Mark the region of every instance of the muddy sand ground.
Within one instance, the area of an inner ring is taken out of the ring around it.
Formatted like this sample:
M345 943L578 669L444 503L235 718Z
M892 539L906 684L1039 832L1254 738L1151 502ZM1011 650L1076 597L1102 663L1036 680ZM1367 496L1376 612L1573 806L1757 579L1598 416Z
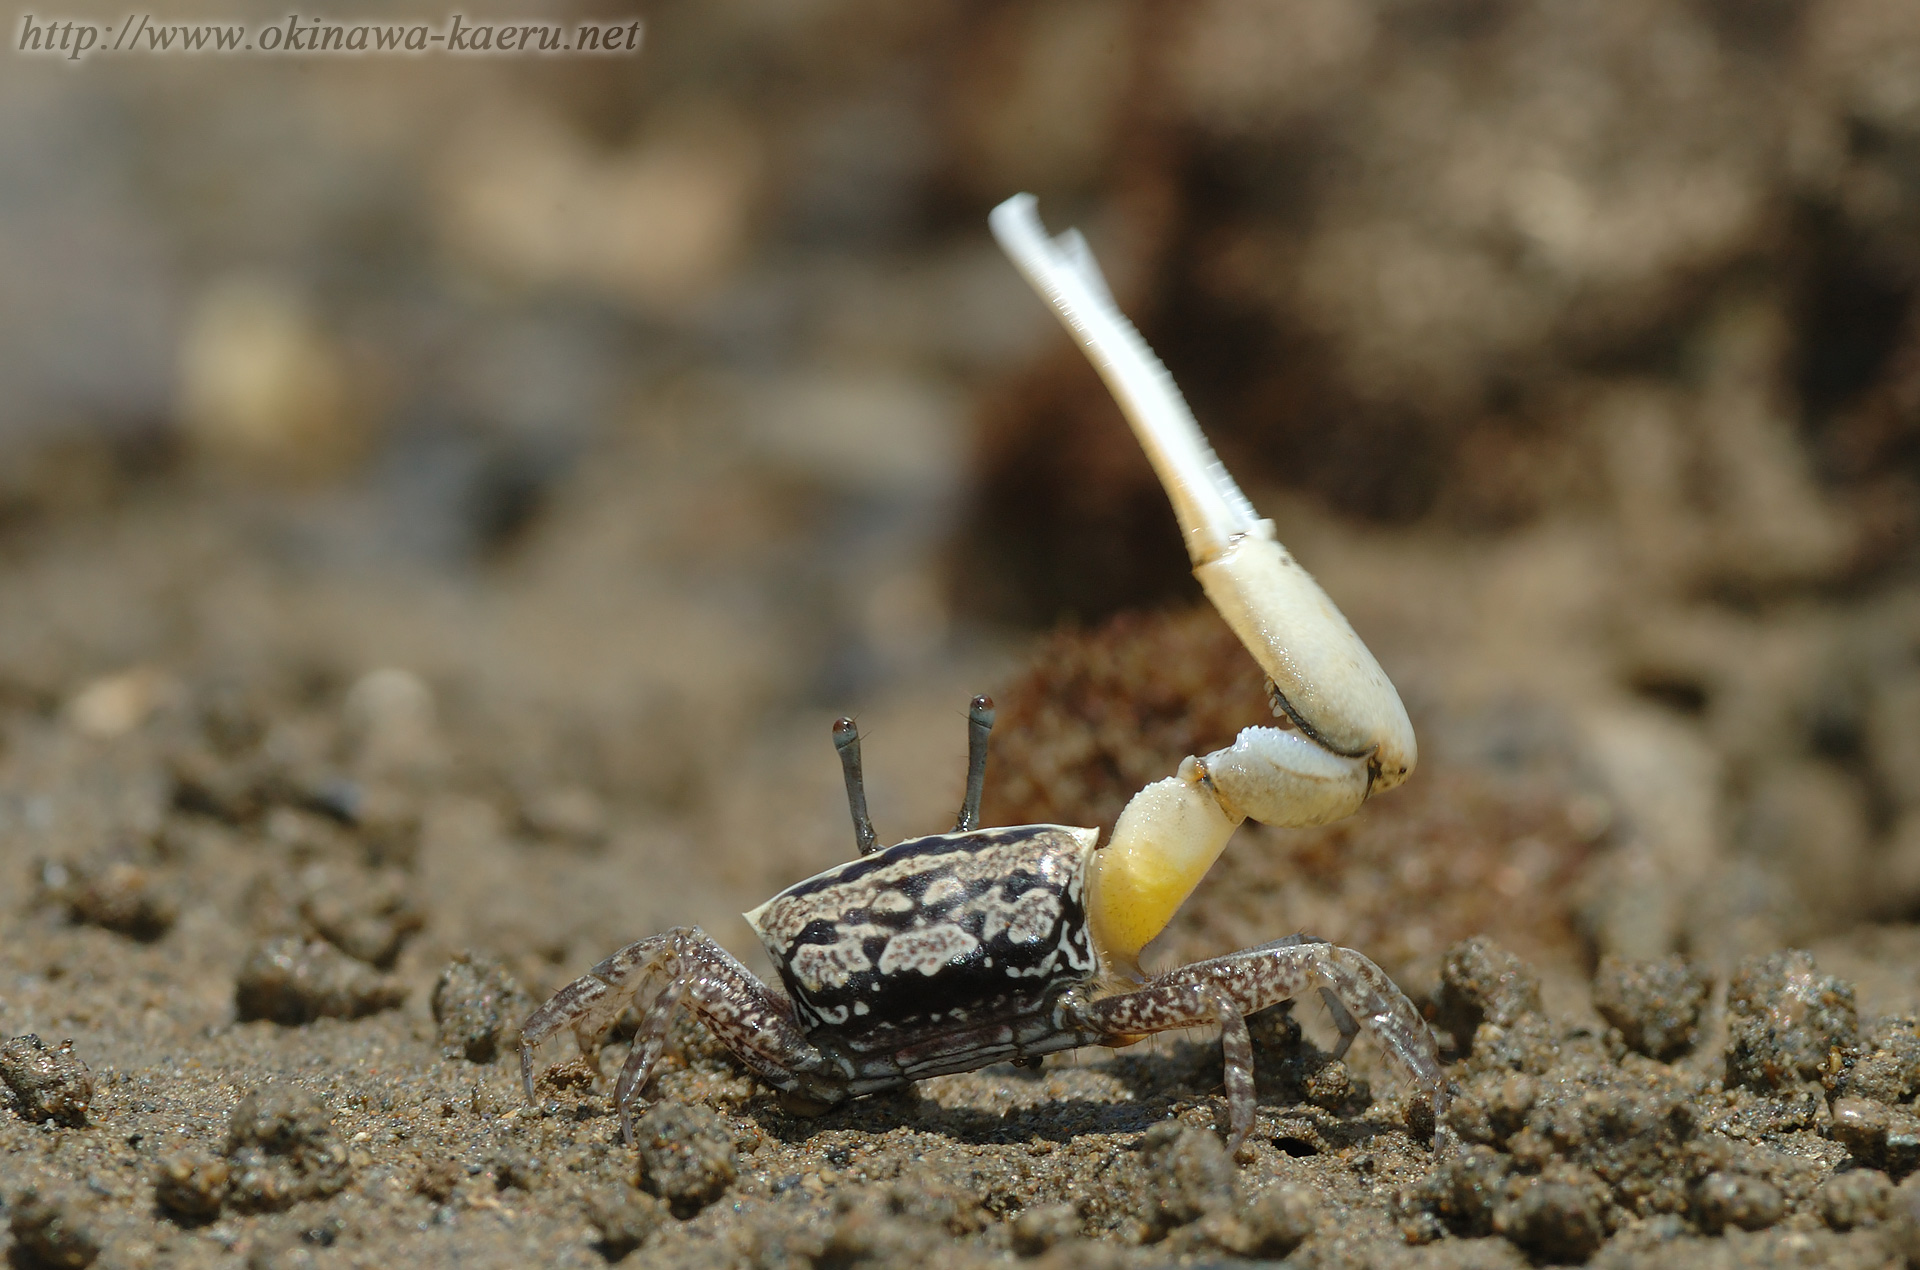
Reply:
M0 1158L7 1252L16 1266L293 1265L968 1265L1030 1256L1049 1266L1195 1264L1288 1257L1297 1265L1896 1265L1917 1230L1903 1176L1920 1162L1920 938L1910 926L1860 927L1799 952L1753 950L1729 966L1586 959L1570 879L1606 845L1583 792L1554 770L1500 770L1435 749L1419 783L1341 828L1242 841L1169 934L1165 958L1249 943L1278 921L1322 929L1379 954L1432 1014L1460 1090L1436 1157L1430 1113L1361 1045L1335 1064L1318 1003L1256 1020L1261 1116L1244 1163L1224 1155L1218 1046L1202 1033L942 1079L808 1120L789 1115L692 1025L680 1027L634 1151L621 1144L604 1077L564 1064L522 1100L512 1030L534 1001L626 938L696 919L745 952L729 912L851 849L818 711L739 753L744 785L663 782L636 793L605 778L615 740L562 710L541 714L462 666L449 639L433 672L358 671L326 580L245 571L246 546L204 550L177 567L201 577L226 556L223 608L127 601L159 524L187 542L194 515L170 494L52 532L12 567L41 602L9 647L55 648L59 620L109 611L151 655L113 673L60 679L57 656L11 674L0 735L0 1033ZM1172 614L1060 637L1021 658L991 647L865 713L882 827L936 816L958 787L965 687L1004 687L991 813L1035 817L1071 792L1095 823L1152 754L1102 750L1101 727L1176 754L1233 720L1219 685L1247 673L1207 616ZM460 601L368 588L353 629L461 628ZM1141 659L1186 668L1149 692L1125 688ZM745 821L782 826L747 848L727 848ZM627 1050L618 1032L599 1059L610 1076ZM214 633L229 641L219 659L192 656Z
M88 66L16 58L0 88L0 243L0 339L0 1249L17 1265L893 1265L1035 1258L1048 1263L1883 1265L1910 1251L1920 907L1920 10L1909 0L1686 4L661 3L639 60L119 58ZM604 1078L517 1092L510 1029L532 1003L630 939L691 922L766 973L740 912L852 851L829 720L860 716L876 822L890 840L953 823L972 693L1000 698L987 819L1110 826L1125 796L1261 716L1260 676L1198 602L1161 492L1097 378L990 243L986 209L1026 187L1056 230L1077 223L1236 474L1393 674L1422 740L1414 780L1322 831L1244 830L1153 953L1168 965L1306 930L1369 953L1433 1013L1460 1088L1447 1161L1368 1041L1333 1066L1321 1007L1261 1021L1262 1121L1244 1165L1219 1154L1220 1059L1205 1034L943 1080L799 1121L688 1033L639 1153L618 1145ZM1116 622L1048 638L1061 613Z

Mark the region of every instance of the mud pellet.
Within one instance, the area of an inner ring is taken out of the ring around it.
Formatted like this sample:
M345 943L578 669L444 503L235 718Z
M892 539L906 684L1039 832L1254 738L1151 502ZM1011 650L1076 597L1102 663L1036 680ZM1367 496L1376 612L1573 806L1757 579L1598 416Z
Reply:
M537 1189L544 1179L545 1169L543 1161L522 1151L507 1151L495 1157L492 1166L496 1188L500 1190L515 1189L525 1192L531 1192Z
M1904 1103L1920 1090L1920 1020L1912 1016L1899 1016L1883 1020L1875 1026L1865 1046L1867 1051L1844 1073L1835 1091L1839 1094L1870 1099L1890 1104Z
M489 1063L518 1043L519 1025L535 1006L502 964L464 951L444 968L433 990L431 1006L443 1055L478 1063Z
M1715 1172L1703 1178L1696 1188L1695 1209L1697 1219L1704 1230L1717 1234L1729 1227L1752 1231L1764 1229L1777 1223L1785 1214L1785 1201L1780 1189L1766 1180L1741 1174Z
M1302 1089L1308 1101L1325 1110L1335 1112L1364 1105L1371 1100L1371 1092L1366 1082L1355 1078L1351 1070L1345 1062L1333 1059L1310 1073L1302 1083Z
M1711 991L1711 982L1683 958L1671 957L1659 961L1627 962L1610 956L1603 958L1592 985L1595 1009L1610 1025L1619 1030L1626 1045L1636 1052L1665 1062L1692 1049L1697 1040L1699 1022Z
M1014 1251L1023 1256L1036 1256L1081 1233L1083 1219L1076 1206L1070 1203L1055 1203L1036 1206L1019 1213L1010 1224L1010 1240Z
M721 1196L737 1175L734 1135L720 1116L707 1108L663 1102L649 1109L634 1125L634 1138L639 1151L641 1186L671 1204L676 1213L694 1213Z
M1241 1211L1240 1220L1248 1239L1247 1254L1266 1257L1283 1257L1288 1255L1313 1234L1317 1226L1319 1207L1310 1189L1294 1184L1283 1184L1268 1187L1254 1195Z
M1920 1265L1920 1174L1897 1186L1888 1200L1885 1239L1891 1250L1905 1259L1909 1265Z
M1606 1238L1603 1214L1606 1199L1605 1188L1583 1170L1563 1168L1526 1184L1494 1210L1494 1230L1541 1262L1572 1264L1588 1260Z
M8 1228L14 1240L17 1261L54 1270L82 1270L93 1263L101 1251L100 1240L93 1230L84 1203L74 1196L45 1195L34 1189L28 1189L13 1198Z
M1162 1230L1190 1223L1212 1212L1226 1210L1232 1203L1236 1168L1218 1134L1168 1121L1153 1125L1142 1138L1142 1153L1148 1174L1150 1217Z
M412 1186L415 1193L435 1203L443 1204L452 1197L463 1174L462 1170L451 1159L441 1158L427 1161L415 1175Z
M358 1018L398 1006L405 1000L405 987L397 980L377 972L323 942L284 937L266 941L251 953L237 977L235 993L237 1018L241 1021L262 1019L293 1027L321 1018Z
M1436 1025L1451 1033L1461 1043L1469 1042L1482 1022L1506 1029L1526 1017L1539 1015L1543 1010L1539 980L1534 971L1515 955L1483 937L1475 937L1450 946L1443 956L1440 984L1435 996Z
M1905 1176L1920 1165L1920 1121L1908 1109L1858 1097L1842 1097L1833 1101L1827 1135L1845 1147L1857 1161L1884 1170L1896 1178Z
M1874 1169L1850 1169L1835 1174L1825 1181L1816 1195L1816 1207L1823 1221L1833 1230L1844 1231L1885 1220L1895 1188L1886 1174Z
M226 1160L194 1153L182 1152L165 1157L156 1163L154 1178L156 1203L176 1216L191 1221L209 1220L218 1214L226 1197L231 1177L230 1167Z
M95 1090L92 1073L73 1052L71 1040L56 1049L48 1047L36 1034L23 1034L0 1046L0 1080L11 1091L15 1108L22 1117L36 1123L49 1121L73 1127L85 1126Z
M1859 1039L1853 985L1819 973L1810 953L1791 950L1743 962L1728 982L1729 1038L1726 1054L1726 1083L1769 1092L1820 1078L1832 1052L1849 1050Z
M586 1217L600 1235L599 1249L609 1261L618 1261L642 1245L667 1218L664 1204L658 1199L629 1185L595 1192L586 1200Z
M345 1188L351 1180L350 1156L334 1131L331 1113L317 1096L290 1085L270 1084L245 1096L230 1116L226 1153L231 1172L230 1201L239 1209L276 1211L308 1199L324 1198Z
M356 870L336 870L325 876L299 899L299 914L310 929L353 958L383 970L391 969L406 941L425 926L425 917L411 899L403 875L389 868L371 874Z
M70 918L77 923L97 926L142 942L152 942L162 937L173 925L179 912L173 898L150 870L128 862L116 862L95 873L80 875L71 890L68 903Z

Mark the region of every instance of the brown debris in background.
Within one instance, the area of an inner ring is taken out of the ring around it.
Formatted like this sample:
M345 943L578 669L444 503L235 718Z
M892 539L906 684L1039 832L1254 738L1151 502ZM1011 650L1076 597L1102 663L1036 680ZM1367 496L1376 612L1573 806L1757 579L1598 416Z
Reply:
M1365 952L1393 972L1471 934L1488 934L1534 955L1579 956L1567 886L1590 854L1591 835L1570 792L1545 778L1506 777L1429 760L1412 780L1341 823L1310 829L1280 829L1245 823L1164 938L1170 954L1185 959L1214 955L1301 930ZM1260 669L1210 607L1175 612L1122 615L1089 632L1067 630L1048 639L1023 681L1002 695L983 810L983 824L1063 823L1110 828L1128 799L1146 784L1172 774L1183 757L1228 746L1241 728L1271 723Z

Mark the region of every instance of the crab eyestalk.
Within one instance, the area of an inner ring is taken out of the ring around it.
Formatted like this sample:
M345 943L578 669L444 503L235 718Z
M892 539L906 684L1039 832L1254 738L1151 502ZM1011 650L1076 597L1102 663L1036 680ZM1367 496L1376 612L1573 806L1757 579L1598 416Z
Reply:
M955 832L968 832L978 828L980 806L983 794L989 740L995 717L995 708L992 699L985 695L977 695L969 702L969 757L963 804L955 825Z
M989 223L1001 245L1078 342L1108 385L1167 491L1202 589L1273 683L1272 697L1293 728L1247 728L1231 747L1183 762L1178 775L1146 787L1127 804L1090 880L1090 918L1112 965L1123 975L1138 975L1138 953L1165 925L1212 865L1241 819L1284 825L1318 825L1351 814L1373 792L1401 783L1416 765L1417 749L1410 721L1391 682L1330 598L1277 540L1271 521L1260 517L1215 455L1166 369L1118 308L1085 240L1075 231L1049 238L1038 218L1033 197L1022 193L995 208Z
M859 733L856 722L848 716L835 719L832 728L833 740L842 764L847 796L859 854L866 855L878 849L878 840L870 818L864 787Z

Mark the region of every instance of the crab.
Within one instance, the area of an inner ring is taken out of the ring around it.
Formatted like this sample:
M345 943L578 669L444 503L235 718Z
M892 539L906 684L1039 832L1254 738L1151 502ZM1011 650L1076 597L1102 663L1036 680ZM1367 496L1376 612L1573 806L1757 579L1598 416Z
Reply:
M1088 1046L1122 1047L1167 1030L1214 1024L1221 1029L1230 1143L1237 1153L1254 1126L1256 1108L1247 1015L1318 989L1341 1032L1338 1054L1363 1030L1442 1115L1448 1093L1433 1035L1407 996L1364 954L1300 934L1149 976L1139 956L1202 879L1243 819L1297 827L1336 821L1407 778L1417 761L1414 731L1394 686L1332 601L1282 546L1213 453L1171 377L1117 307L1088 246L1076 230L1051 239L1025 193L998 206L988 218L998 242L1087 353L1115 395L1169 495L1202 589L1265 672L1276 725L1246 728L1229 747L1182 761L1174 775L1145 787L1128 802L1104 846L1095 829L1057 825L978 827L993 706L984 696L970 703L967 787L954 830L881 847L867 813L857 727L847 718L834 723L859 855L796 884L744 915L776 966L784 992L766 986L699 928L681 927L626 945L556 993L522 1025L522 1078L532 1101L536 1056L545 1042L569 1030L585 1054L629 1007L641 1018L614 1094L624 1137L632 1143L632 1116L679 1008L689 1008L752 1075L778 1091L788 1109L809 1114L928 1078Z

